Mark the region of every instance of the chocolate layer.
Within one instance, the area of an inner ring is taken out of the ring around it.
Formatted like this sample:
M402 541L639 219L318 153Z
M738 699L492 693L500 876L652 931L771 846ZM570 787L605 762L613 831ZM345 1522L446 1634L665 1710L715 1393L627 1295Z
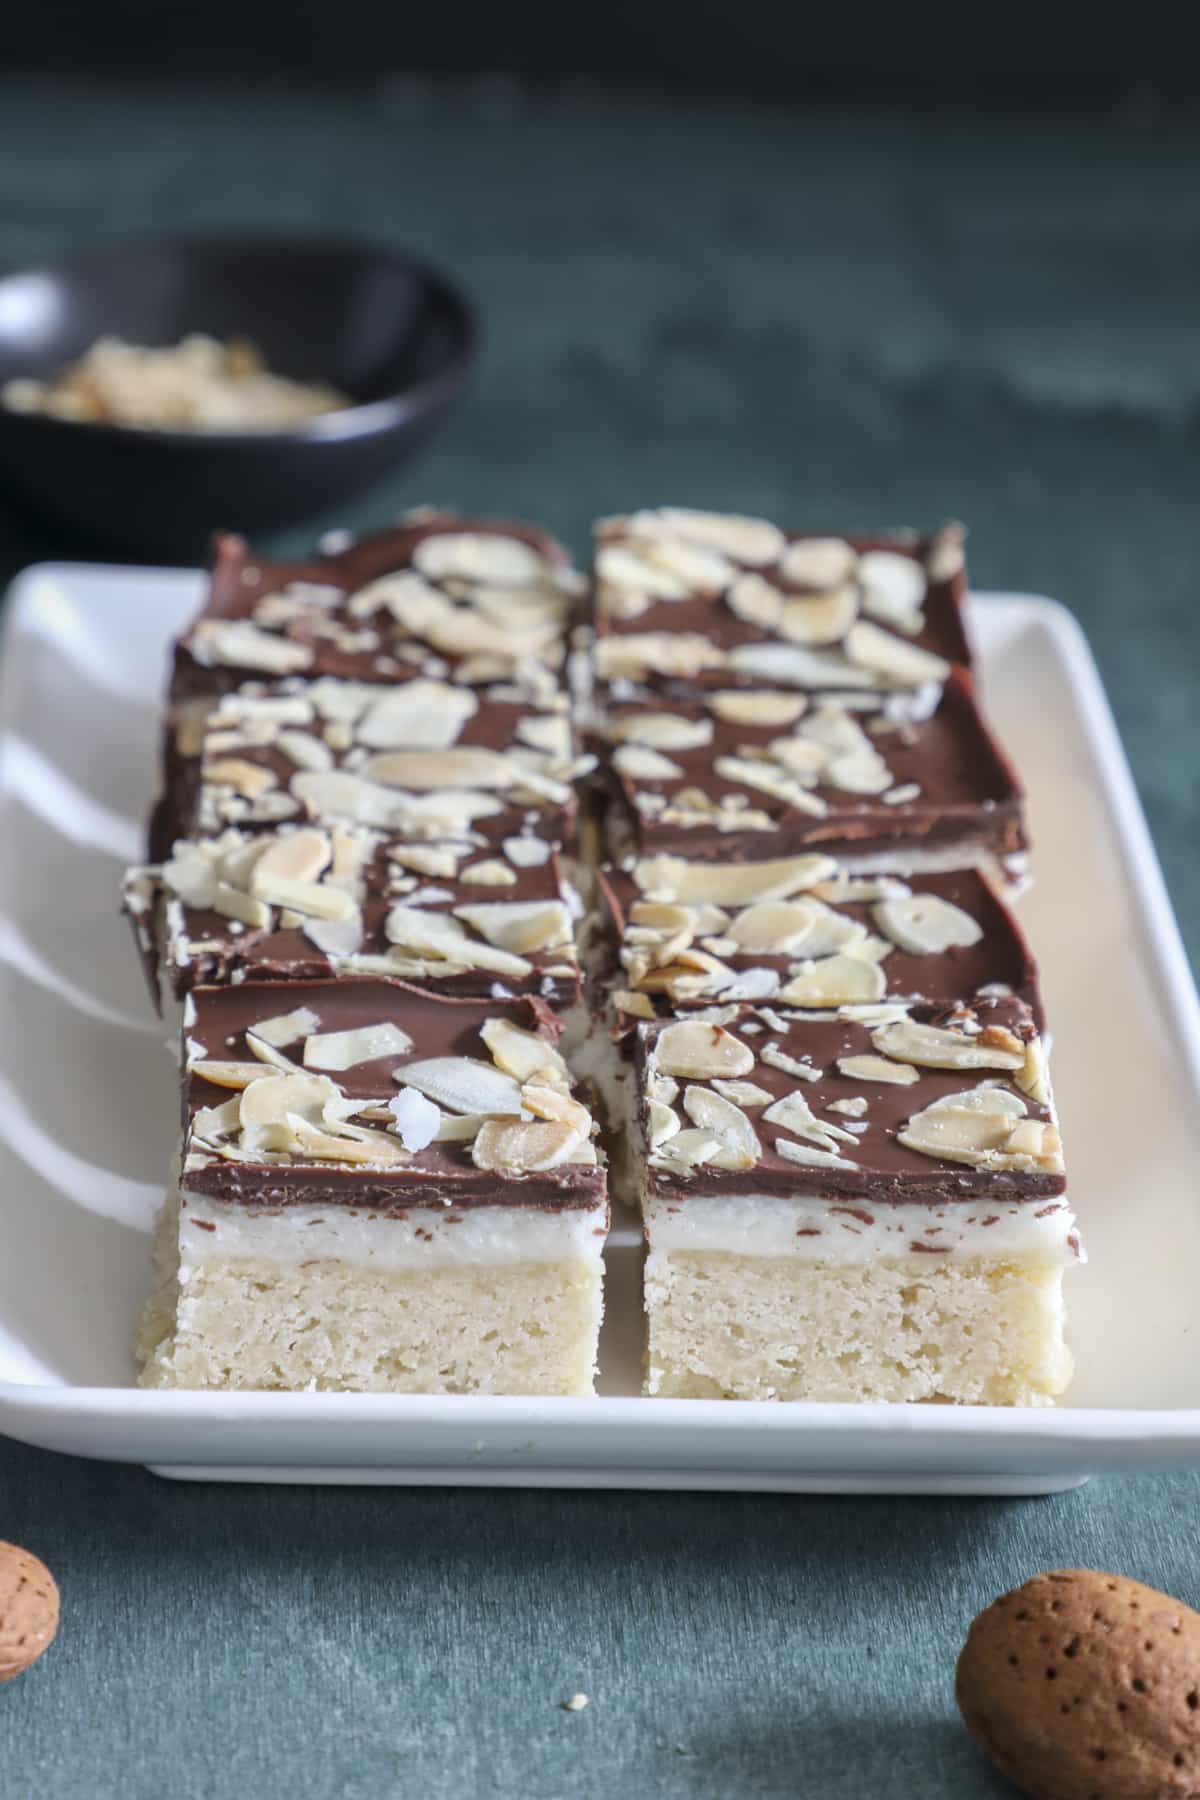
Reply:
M765 560L748 560L723 545L720 554L728 565L725 576L706 577L702 565L682 576L675 596L658 598L652 581L643 587L631 566L626 580L605 580L604 550L617 545L639 556L654 535L646 527L666 515L650 513L603 521L597 528L597 578L594 609L600 681L627 676L662 691L685 693L719 687L770 685L822 690L848 685L832 663L825 673L790 674L786 655L773 656L774 673L764 666L754 673L738 667L740 650L773 648L786 653L800 645L819 653L818 662L833 657L866 666L847 634L851 624L862 619L904 647L965 667L972 661L961 610L966 587L960 532L955 526L933 534L901 533L828 539L812 533L779 532L778 552ZM841 586L855 587L858 575L852 566L826 583L787 573L787 554L796 546L837 542L859 557L880 553L913 565L916 596L911 609L891 615L863 597L849 609L845 629L815 627L811 639L785 628L766 611L755 614L736 597L735 582L748 576L774 590L785 601L817 601ZM640 668L629 667L628 653L605 648L605 640L660 634L676 639L704 639L715 654L688 653L678 641ZM937 673L881 679L881 687L914 687ZM711 539L689 539L682 527L678 534L688 548L714 548Z
M285 827L256 839L235 830L203 843L177 843L174 862L131 872L125 902L157 1004L160 972L179 999L194 987L243 981L314 982L341 972L366 972L362 958L386 959L391 969L373 971L426 984L456 999L535 995L557 1006L571 1006L579 997L579 981L567 910L558 914L569 940L544 949L526 941L520 959L529 965L527 972L464 965L416 947L393 945L386 928L394 907L442 916L475 905L570 906L554 853L539 867L517 865L501 850L456 852L454 846L408 846L380 834L360 831L341 833L338 844L352 844L359 867L348 889L360 908L361 930L357 950L335 953L321 947L322 921L284 924L287 908L269 905L267 924L255 925L231 918L213 905L191 904L185 895L201 892L194 872L209 858L214 878L231 874L249 846L285 843L295 828ZM461 920L469 944L487 946L483 933ZM336 872L332 864L319 875L315 886L324 894ZM252 899L252 868L241 892Z
M200 759L181 762L169 805L179 835L211 835L233 825L253 831L291 819L365 824L425 840L465 837L494 844L527 831L555 844L568 838L576 806L571 780L585 764L576 758L563 699L538 707L520 700L503 684L479 692L464 685L420 678L386 688L330 681L251 684L221 700L203 722Z
M756 1166L726 1171L703 1163L684 1176L647 1164L646 1179L651 1195L683 1202L702 1195L768 1194L828 1196L890 1205L979 1198L1038 1204L1065 1193L1062 1173L976 1168L909 1149L897 1136L908 1121L936 1101L978 1086L999 1087L1018 1098L1030 1120L1051 1122L1052 1110L1017 1086L1011 1073L995 1069L921 1069L912 1085L892 1085L840 1073L838 1058L879 1054L872 1040L873 1025L855 1018L792 1019L782 1032L749 1006L723 1027L754 1055L754 1065L738 1078L766 1090L776 1100L798 1092L818 1119L844 1129L865 1123L867 1129L837 1143L836 1155L856 1165L852 1168L799 1164L776 1152L775 1139L795 1135L763 1119L764 1105L745 1109L759 1141ZM1033 1011L1015 997L978 1002L973 1008L914 1006L911 1017L918 1022L945 1027L966 1018L984 1031L999 1028L1027 1045L1037 1040ZM639 1027L636 1069L640 1131L646 1146L649 1118L647 1088L655 1045L668 1026L657 1022ZM807 1080L762 1058L770 1046L819 1072ZM829 1111L832 1102L866 1101L860 1116ZM678 1114L689 1079L679 1076Z
M234 1204L261 1207L330 1204L400 1215L413 1207L436 1205L465 1209L487 1205L526 1206L552 1211L602 1206L605 1194L605 1171L595 1164L563 1163L543 1171L514 1175L473 1165L470 1141L434 1142L391 1167L357 1167L287 1155L259 1162L224 1160L198 1150L191 1129L199 1109L221 1106L237 1093L190 1072L184 1090L185 1148L183 1187ZM562 1025L540 1000L482 1002L439 998L405 983L365 978L279 985L250 982L228 987L195 989L184 1035L189 1069L202 1059L251 1063L257 1059L245 1035L264 1021L303 1008L316 1015L321 1034L354 1030L385 1022L395 1023L413 1041L411 1050L360 1063L330 1076L344 1095L378 1107L401 1092L404 1064L439 1057L466 1056L493 1066L493 1059L479 1032L488 1020L504 1019L520 1029L540 1033L552 1047ZM323 1072L303 1067L303 1043L282 1045L282 1052L301 1074ZM386 1125L371 1118L361 1122L382 1131Z
M875 856L903 846L975 860L981 853L1003 858L1026 848L1023 795L1016 773L984 722L967 677L953 673L932 716L914 721L881 709L841 708L840 697L810 700L793 724L721 718L705 700L656 699L612 704L603 780L616 812L614 829L631 849L753 860L808 848ZM823 769L793 800L733 775L730 763L764 764L782 779L796 778L787 765L788 746L815 751L822 722L837 710L860 728L884 766L875 778L878 792L857 792L832 780ZM708 744L661 750L678 774L622 773L620 746L637 747L639 726L664 716L713 733Z
M909 877L905 880L848 881L850 894L864 887L878 890L875 899L839 898L839 876L819 885L816 896L840 918L854 922L865 936L884 937L880 908L889 895L908 889L916 898L929 897L953 907L982 933L976 941L920 951L896 943L880 960L887 998L944 1004L972 998L985 988L1005 988L1026 1002L1038 1016L1040 1005L1034 959L1017 922L986 880L973 870ZM597 880L606 919L607 978L618 987L630 985L630 974L620 966L620 949L636 955L638 931L629 914L645 897L632 869L610 868L598 871ZM718 950L718 960L743 980L750 970L771 970L783 988L804 957L803 941L790 953L732 948L727 940ZM721 985L708 995L679 999L648 985L644 992L661 1017L722 1001ZM790 1009L776 995L766 1001L784 1013ZM738 909L728 906L723 909L734 921ZM802 903L806 896L802 889L793 898Z
M246 621L297 652L297 666L290 672L389 682L427 671L431 660L442 668L481 652L446 650L392 616L385 606L360 616L351 605L356 593L384 577L411 570L418 547L428 537L447 534L497 535L529 548L543 563L547 583L561 584L565 606L561 629L547 637L547 657L556 668L561 661L561 640L574 616L579 585L564 549L534 525L463 518L447 512L422 511L393 530L370 536L335 554L297 560L272 560L254 556L243 539L228 533L215 537L210 588L201 614L177 644L171 689L173 699L222 693L265 673L261 660L222 660L204 640L205 623ZM264 607L264 601L292 591L298 602L293 612ZM459 603L459 597L436 578L431 584ZM328 591L322 599L303 594L305 588Z

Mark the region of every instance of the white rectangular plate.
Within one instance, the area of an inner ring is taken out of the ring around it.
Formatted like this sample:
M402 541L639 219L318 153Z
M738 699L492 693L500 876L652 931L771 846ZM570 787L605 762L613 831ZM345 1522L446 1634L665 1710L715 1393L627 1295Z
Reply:
M134 1387L129 1335L148 1285L148 1235L176 1130L177 1088L116 901L123 863L137 856L152 791L167 647L200 595L200 577L185 573L63 565L31 568L14 585L0 672L0 980L0 1431L33 1444L104 1459L145 1461L171 1475L300 1481L863 1491L1044 1492L1074 1484L1089 1472L1200 1461L1200 1364L1189 1337L1200 1303L1200 1016L1187 964L1123 754L1087 647L1072 617L1050 601L1010 595L975 600L972 611L990 712L1030 786L1037 881L1020 908L1043 965L1074 1200L1092 1261L1067 1276L1070 1334L1079 1369L1066 1406L1043 1410L646 1400L636 1395L641 1343L636 1232L614 1234L601 1397L591 1401L313 1394L145 1392Z

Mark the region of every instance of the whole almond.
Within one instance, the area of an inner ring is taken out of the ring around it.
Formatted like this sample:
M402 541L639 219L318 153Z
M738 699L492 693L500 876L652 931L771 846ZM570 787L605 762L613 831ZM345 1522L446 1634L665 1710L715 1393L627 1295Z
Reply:
M956 1698L969 1733L1005 1776L1034 1800L1181 1800L1200 1796L1200 1614L1167 1595L1126 1578L1095 1571L1067 1569L1040 1574L995 1601L973 1621L957 1665Z
M48 1648L56 1634L59 1618L59 1593L54 1579L43 1563L29 1552L11 1543L0 1541L0 1683L8 1681L28 1669Z

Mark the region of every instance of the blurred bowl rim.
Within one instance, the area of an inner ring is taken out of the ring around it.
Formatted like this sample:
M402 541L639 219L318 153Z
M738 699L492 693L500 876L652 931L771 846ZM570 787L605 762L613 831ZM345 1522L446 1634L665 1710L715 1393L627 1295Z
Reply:
M205 430L129 426L105 421L72 420L0 405L0 420L18 420L32 428L85 434L98 443L110 440L193 450L203 447L317 445L364 437L411 421L458 385L471 365L479 343L478 310L457 282L436 264L415 253L365 238L303 233L197 231L96 241L28 264L0 268L0 295L7 283L39 275L59 276L84 269L87 264L151 249L237 252L271 250L298 252L329 251L335 254L374 257L403 267L443 300L453 321L454 339L444 366L422 380L379 399L337 408L289 427L265 431Z

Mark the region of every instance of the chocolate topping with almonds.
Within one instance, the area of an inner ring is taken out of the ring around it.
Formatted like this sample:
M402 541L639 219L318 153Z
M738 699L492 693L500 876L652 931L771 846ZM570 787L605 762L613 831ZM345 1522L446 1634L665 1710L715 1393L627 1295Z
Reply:
M851 1016L783 1018L767 1008L734 1007L716 1017L644 1025L639 1028L636 1079L649 1191L662 1200L721 1194L808 1194L888 1204L940 1202L980 1197L1028 1202L1052 1200L1065 1192L1059 1140L1046 1083L1043 1054L1030 1008L1015 998L1000 998L967 1006L876 1007Z
M602 682L630 680L668 691L753 686L810 689L905 690L945 680L951 666L971 661L960 610L965 586L961 529L951 526L931 536L831 538L783 531L763 520L662 508L601 521L597 528L594 599L597 677Z
M181 1189L209 1194L231 1204L273 1208L328 1203L395 1215L417 1206L533 1206L552 1211L600 1205L606 1178L595 1157L591 1114L574 1096L556 1041L562 1026L549 1007L537 1000L483 1002L437 998L408 984L362 977L282 986L260 983L195 990L184 1037L188 1073L184 1103L187 1128Z
M315 981L337 973L380 974L426 985L454 997L536 996L562 1007L577 1002L580 982L573 939L570 890L565 888L556 856L538 840L520 836L490 850L459 843L411 844L357 827L326 831L288 826L254 835L232 829L212 839L178 842L167 864L131 871L124 897L157 1002L159 970L179 998L194 986L245 980ZM272 857L289 886L271 880Z
M1025 847L1022 792L1014 770L986 727L965 674L954 671L930 717L914 717L874 696L835 694L810 696L776 690L720 690L686 700L665 697L610 704L607 714L608 790L616 811L615 830L632 848L752 859L807 848L864 856L904 848L1009 856Z

